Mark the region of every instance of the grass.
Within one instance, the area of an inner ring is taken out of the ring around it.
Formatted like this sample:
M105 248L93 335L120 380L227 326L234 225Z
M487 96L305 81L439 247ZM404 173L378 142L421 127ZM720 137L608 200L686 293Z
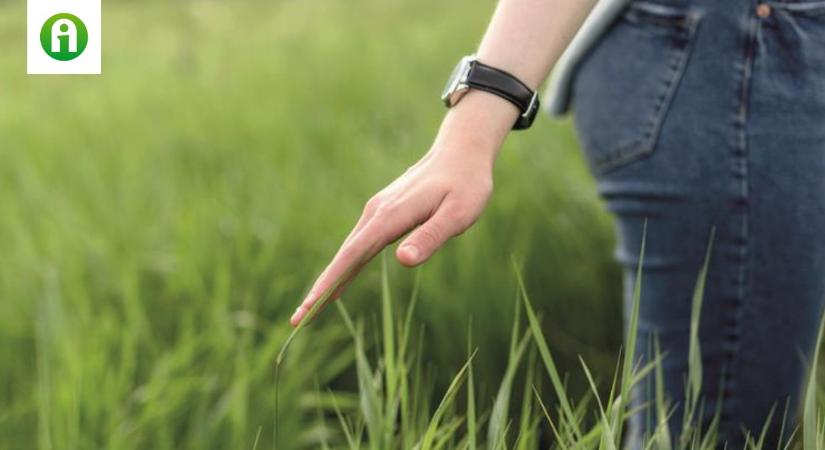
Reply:
M326 314L293 340L278 370L279 390L275 390L275 361L292 330L286 321L307 288L354 223L365 199L400 173L427 150L444 109L436 99L449 67L476 44L495 1L299 0L233 2L186 0L178 2L107 2L104 8L103 77L31 77L25 75L25 4L0 1L0 370L0 449L272 449L277 405L279 449L356 447L391 441L409 449L423 438L446 391L451 393L429 435L434 449L453 441L479 448L490 443L528 449L547 428L542 407L556 420L555 400L535 401L533 386L543 395L552 388L537 369L547 366L524 322L524 304L515 309L510 254L517 254L525 292L530 292L559 375L578 372L580 355L587 363L610 421L610 380L621 341L619 270L612 260L611 225L580 156L569 123L539 118L530 133L513 133L495 169L497 191L482 219L413 277L393 263L370 265L344 299L353 323L349 327L335 314ZM595 398L589 380L582 376L561 379L572 398ZM558 433L569 438L570 423L557 422ZM582 428L582 438L592 443L596 432ZM581 402L571 403L572 413L581 418ZM383 305L380 319L368 314ZM472 354L472 362L452 384Z
M0 280L0 449L112 449L251 448L272 447L274 408L274 360L291 329L286 321L304 291L354 223L364 200L425 153L444 108L436 99L448 67L476 42L494 2L468 9L469 3L327 0L226 3L210 1L106 3L104 15L104 74L100 77L30 77L25 75L25 7L20 3L0 3ZM546 305L545 327L558 344L557 356L571 366L579 352L609 362L618 334L619 271L610 261L610 228L567 126L540 119L534 132L512 136L495 174L499 189L481 221L425 267L418 286L420 301L409 320L427 330L407 344L428 349L420 370L431 384L420 391L445 390L466 355L467 318L472 310L474 345L485 350L473 359L476 385L485 399L506 368L498 355L507 353L513 286L500 277L510 271L509 253L521 254L530 291L555 302ZM301 448L311 441L316 414L312 384L347 389L354 378L349 329L325 316L310 338L295 340L281 371L280 409L291 412L281 420L282 448ZM381 284L379 267L373 264L352 287L346 304L356 316L375 308ZM414 283L393 263L388 269L402 306ZM574 318L586 312L607 325L580 335ZM337 406L348 412L356 397L340 396ZM424 398L406 398L411 407L425 408ZM568 264L576 270L548 270Z
M616 450L625 446L624 423L634 414L644 413L644 409L655 408L657 420L654 427L641 437L640 449L709 450L727 446L719 437L719 412L703 429L701 387L703 383L698 328L714 235L712 231L704 263L698 275L693 299L688 369L685 380L686 394L682 420L682 434L675 439L667 425L673 409L663 393L662 355L656 342L656 357L642 366L635 355L645 247L643 238L623 357L605 398L586 361L580 358L581 374L590 387L590 393L577 401L571 394L550 349L537 315L529 299L519 267L514 263L514 272L519 287L506 370L489 411L478 413L472 361L479 350L472 347L472 336L468 337L468 359L455 375L432 414L426 404L417 407L404 399L430 397L419 389L428 383L417 369L423 350L410 351L405 338L397 348L387 352L387 342L395 342L395 333L406 335L412 326L409 310L403 323L395 323L391 312L393 304L387 282L386 259L383 268L382 312L383 348L375 341L375 364L371 364L364 340L362 323L353 319L342 302L336 303L342 320L352 335L357 371L359 402L343 412L335 398L342 393L328 392L333 408L325 412L319 396L318 436L323 436L323 442L312 443L324 448L373 449L531 449L540 448L542 431L552 431L552 449L579 450ZM815 358L806 391L801 439L795 424L789 439L778 443L776 449L799 448L809 450L825 449L825 418L818 402ZM630 404L631 391L652 375L655 381L655 399L653 404L639 406ZM532 388L522 401L519 415L510 414L514 376L524 376L524 385ZM766 449L767 424L761 433L748 436L746 449L751 450ZM541 393L540 382L549 378L555 398L551 404ZM466 382L466 409L460 409L456 395ZM528 320L526 334L520 333L522 307ZM536 370L535 354L540 358L544 371ZM790 425L786 412L781 423L782 429ZM334 414L339 428L326 418ZM821 346L823 322L817 344ZM765 420L771 423L773 411ZM525 353L528 363L523 364Z

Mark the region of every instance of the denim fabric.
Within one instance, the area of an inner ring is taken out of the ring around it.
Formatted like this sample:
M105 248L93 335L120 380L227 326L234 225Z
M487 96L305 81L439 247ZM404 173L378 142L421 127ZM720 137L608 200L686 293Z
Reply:
M675 437L680 434L688 356L692 294L713 227L715 231L699 331L703 377L703 423L707 426L719 408L722 436L733 450L745 446L744 428L758 437L772 411L765 448L775 448L786 406L790 421L797 414L825 298L825 0L774 1L758 15L756 0L655 0L633 2L582 62L574 82L572 103L581 143L606 207L614 214L618 237L617 259L625 268L626 316L630 305L644 222L648 221L641 293L638 352L651 360L650 340L656 336L665 355L663 363L666 393L676 408L669 421ZM631 418L630 431L638 437L655 423L647 409ZM634 394L638 406L653 400L651 387L643 384Z
M588 52L615 20L624 10L630 0L598 0L596 4L564 52L554 66L549 82L542 97L541 104L544 105L544 110L552 116L559 117L569 113L572 82L575 77L576 70L581 60Z

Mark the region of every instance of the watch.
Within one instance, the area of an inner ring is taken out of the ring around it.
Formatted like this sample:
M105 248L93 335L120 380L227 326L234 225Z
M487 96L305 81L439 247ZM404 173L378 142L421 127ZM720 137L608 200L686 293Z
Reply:
M537 114L539 103L537 92L532 90L518 78L507 72L482 63L473 54L462 58L456 66L449 78L442 94L442 99L448 107L455 106L469 89L477 89L489 92L505 99L515 105L521 113L514 124L513 129L525 129L531 126Z

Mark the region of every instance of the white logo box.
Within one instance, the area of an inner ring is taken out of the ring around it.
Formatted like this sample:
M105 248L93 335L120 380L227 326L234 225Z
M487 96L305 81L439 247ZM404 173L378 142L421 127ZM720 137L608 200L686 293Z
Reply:
M101 74L101 0L27 0L27 74ZM67 61L61 61L51 58L42 48L40 38L41 29L44 23L51 17L60 13L68 13L77 16L85 25L88 32L88 43L84 51L77 58Z

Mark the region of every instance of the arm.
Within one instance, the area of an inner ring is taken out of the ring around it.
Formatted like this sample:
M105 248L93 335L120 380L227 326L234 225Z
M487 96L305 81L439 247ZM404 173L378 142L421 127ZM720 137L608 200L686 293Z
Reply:
M430 150L402 175L368 201L358 222L290 320L295 327L306 315L315 302L327 291L334 290L330 299L337 298L365 264L383 249L409 231L414 230L397 249L396 256L402 264L412 267L424 262L451 237L458 235L470 227L481 214L492 192L493 165L503 142L518 114L517 108L506 100L483 91L471 90L446 115ZM500 0L476 55L480 61L511 73L534 89L543 81L597 0Z

